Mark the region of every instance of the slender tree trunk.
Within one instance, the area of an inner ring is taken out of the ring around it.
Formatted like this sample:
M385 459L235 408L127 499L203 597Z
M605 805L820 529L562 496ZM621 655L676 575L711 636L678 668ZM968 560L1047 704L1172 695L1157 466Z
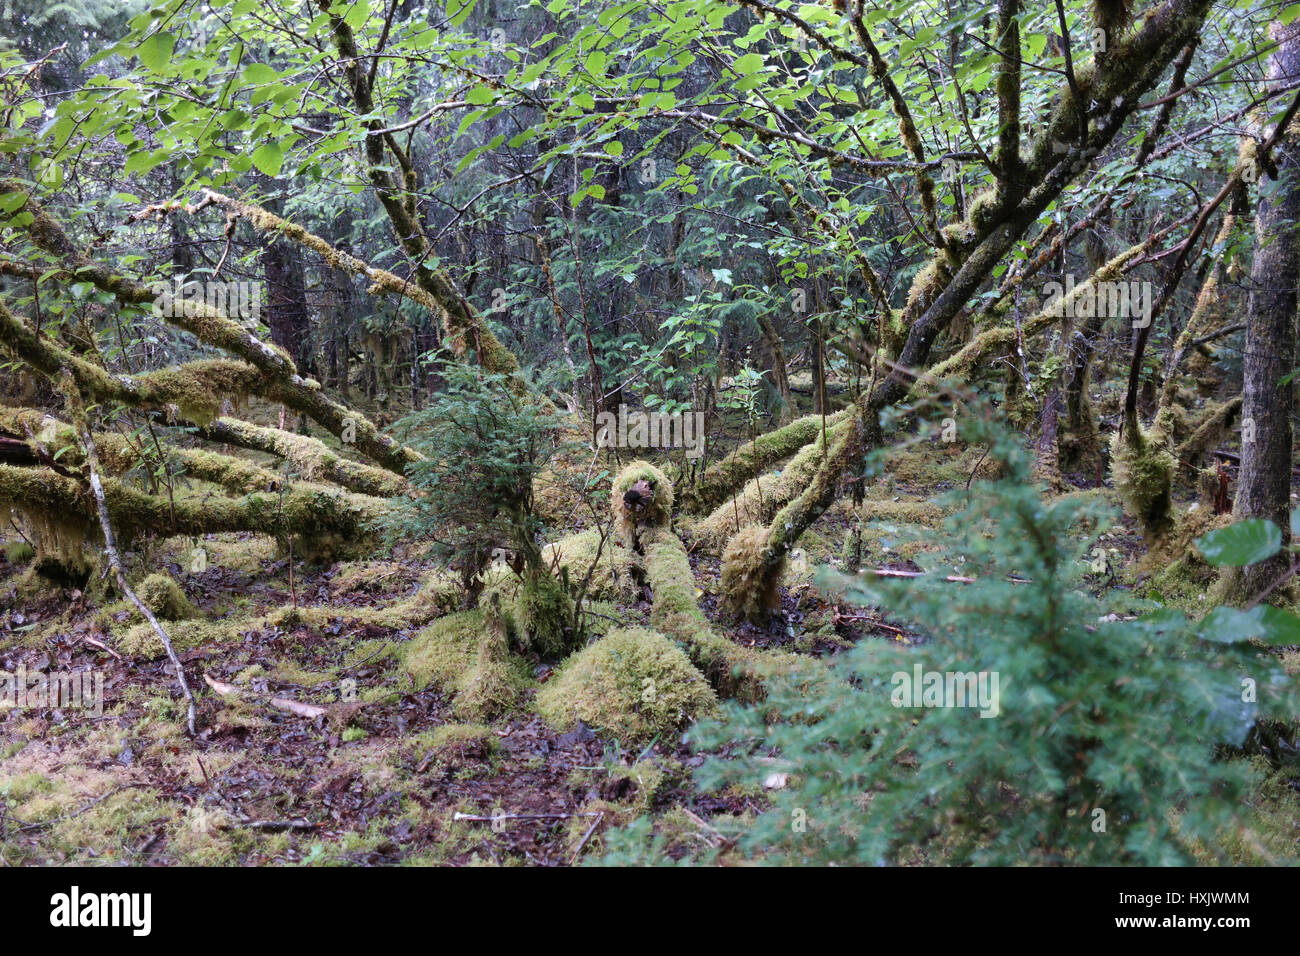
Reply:
M1267 518L1279 524L1285 541L1289 541L1290 482L1292 463L1292 437L1289 417L1293 402L1293 386L1280 383L1295 367L1295 324L1300 273L1300 239L1296 225L1300 220L1300 133L1293 125L1274 146L1273 157L1279 174L1275 183L1262 179L1256 217L1257 246L1252 267L1243 368L1242 460L1234 512L1236 518ZM1272 84L1292 89L1300 85L1300 29L1282 28L1275 22L1270 35L1281 43L1268 62ZM1286 563L1285 557L1246 568L1241 584L1251 592L1265 585Z

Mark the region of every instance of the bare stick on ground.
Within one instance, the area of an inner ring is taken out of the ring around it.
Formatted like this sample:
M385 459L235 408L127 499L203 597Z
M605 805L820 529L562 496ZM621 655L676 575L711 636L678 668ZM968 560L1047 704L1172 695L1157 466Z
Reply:
M129 586L116 544L116 539L110 520L108 507L99 475L99 466L97 450L81 399L71 375L63 375L63 381L66 394L75 414L75 422L83 447L91 490L95 500L104 541L104 549L120 589L126 598L130 601L159 637L174 668L187 706L187 727L192 737L196 734L196 711L195 700L186 680L182 664L166 631L152 612Z

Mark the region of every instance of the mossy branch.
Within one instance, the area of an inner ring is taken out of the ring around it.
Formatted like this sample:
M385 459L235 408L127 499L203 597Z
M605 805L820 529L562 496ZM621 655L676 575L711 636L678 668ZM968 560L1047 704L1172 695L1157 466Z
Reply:
M197 432L202 439L275 455L290 462L302 477L315 481L327 481L361 494L379 497L393 497L404 493L410 487L404 479L390 472L345 458L317 439L271 427L266 427L230 417L219 417L200 427Z
M213 483L238 494L276 490L282 480L281 476L250 461L207 451L171 446L167 454L185 476ZM50 462L55 454L61 466L80 466L85 463L81 456L80 440L73 426L38 410L0 407L0 431L25 436L33 452L30 464ZM142 457L140 450L122 435L114 432L97 432L93 435L102 468L112 475L124 475L138 465Z
M407 465L420 459L419 454L382 434L366 417L328 398L315 381L301 377L292 361L280 348L266 343L240 324L207 304L187 300L159 317L206 343L235 355L260 373L257 387L247 389L308 416L333 434L354 433L358 451L390 470L402 475ZM26 198L21 209L34 217L27 229L35 245L61 259L66 268L65 279L87 281L115 296L120 303L152 308L158 300L156 289L114 272L79 252L60 225L43 208L20 182L0 180L0 192L20 193ZM84 391L85 378L82 370L72 369Z
M730 495L750 481L757 470L765 470L796 453L804 446L816 440L822 428L822 415L809 415L762 435L738 448L725 458L707 468L696 484L682 492L682 503L685 510L697 513L718 507ZM841 410L827 418L827 426L835 425L844 420L848 411Z

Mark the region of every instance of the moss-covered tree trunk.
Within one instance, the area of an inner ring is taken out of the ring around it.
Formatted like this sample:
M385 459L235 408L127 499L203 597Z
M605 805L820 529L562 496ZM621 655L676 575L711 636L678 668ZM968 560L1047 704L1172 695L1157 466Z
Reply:
M1300 260L1300 130L1295 122L1278 140L1273 153L1278 173L1276 183L1262 182L1256 216L1257 245L1252 268L1243 369L1243 428L1242 461L1233 514L1239 518L1267 518L1277 523L1288 542L1292 459L1292 437L1289 417L1293 402L1293 386L1282 381L1295 368L1295 327ZM1279 46L1270 58L1269 73L1272 82L1293 88L1300 73L1300 28L1282 28L1276 23L1271 32ZM1275 576L1287 559L1281 556L1273 561L1258 564L1241 573L1240 585L1254 591Z
M1021 148L1020 72L1022 56L1016 0L1004 0L999 6L999 56L997 71L999 142L995 160L996 188L973 198L962 221L937 230L932 181L925 166L918 171L923 203L938 245L931 262L915 276L902 317L906 335L889 375L860 400L855 429L833 445L825 461L804 492L776 515L767 529L766 546L755 550L763 572L732 575L733 586L754 589L756 594L731 598L732 606L756 607L782 569L788 550L835 499L840 477L880 441L879 412L907 397L918 374L929 367L934 343L1043 212L1113 139L1170 63L1199 34L1210 0L1171 0L1152 9L1139 27L1092 62L1090 70L1078 70L1057 90L1041 133L1025 151ZM871 38L859 4L852 19L856 37L873 58L873 77L883 85L900 122L900 132L918 160L925 160L909 112ZM779 15L764 4L764 12Z

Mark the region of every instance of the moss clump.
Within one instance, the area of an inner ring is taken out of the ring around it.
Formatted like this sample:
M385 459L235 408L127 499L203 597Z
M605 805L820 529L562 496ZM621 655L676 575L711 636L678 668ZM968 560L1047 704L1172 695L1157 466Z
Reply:
M573 603L563 580L543 571L532 578L526 577L519 588L513 606L513 620L519 645L546 658L557 658L575 649L575 642L579 637L570 625L573 619Z
M504 637L499 624L490 625L483 609L448 614L417 634L407 646L403 658L404 666L420 688L431 685L455 696L455 711L470 720L483 720L506 713L516 705L526 681L514 662L510 660Z
M485 615L486 626L478 641L475 666L464 675L460 683L454 707L456 713L473 720L482 721L505 716L517 707L523 689L522 684L512 669L501 617L490 611Z
M470 724L459 723L455 724L445 724L436 728L429 737L428 750L438 759L444 762L457 762L467 759L485 759L497 750L498 743L497 738L486 725L475 723Z
M421 690L429 685L454 692L465 673L474 666L477 660L478 639L485 629L484 615L480 609L450 614L437 620L417 633L406 646L403 656L403 664Z
M158 572L148 576L135 587L137 595L145 606L158 617L168 620L181 620L196 617L199 611L185 594L177 581L168 572Z
M256 627L255 621L247 618L212 621L194 619L169 622L163 625L175 649L181 651L201 647L208 647L233 640L242 632ZM130 627L116 642L117 649L127 656L138 660L155 660L164 656L165 652L161 640L150 624L145 622Z
M1112 476L1126 513L1139 520L1145 538L1151 540L1165 535L1172 525L1171 490L1176 461L1167 446L1163 431L1157 427L1148 432L1140 427L1133 429L1127 428L1113 440L1111 450Z
M496 750L497 740L488 727L481 724L446 724L436 728L433 732L430 741L430 747L435 750L455 749L460 750L469 747L475 748L485 755Z
M691 722L714 711L718 702L712 689L678 647L658 632L645 628L620 628L572 657L537 696L537 709L548 722L561 729L573 726L577 720L628 743L641 745L659 737L675 734Z
M671 520L674 497L671 483L661 470L647 462L638 460L625 467L614 480L611 491L611 504L621 540L627 546L633 546L637 527L667 527ZM648 501L644 495L639 495L636 489L640 482L645 482L651 494Z
M765 621L772 612L780 609L778 583L782 573L770 574L766 572L767 529L759 525L750 525L733 536L723 552L720 580L722 610L731 616L757 622Z
M592 528L546 546L543 552L543 561L548 566L556 566L568 572L570 582L577 588L595 564L586 595L602 600L629 601L635 597L636 588L633 573L635 565L634 556L629 550L620 546L611 538L606 540L598 559L597 550L600 544L600 533Z
M359 561L341 563L336 566L330 584L331 591L335 598L353 595L375 595L398 590L408 590L413 583L414 571L408 565L394 561Z
M4 547L4 554L6 562L13 565L26 564L35 557L35 551L27 542L13 542Z

